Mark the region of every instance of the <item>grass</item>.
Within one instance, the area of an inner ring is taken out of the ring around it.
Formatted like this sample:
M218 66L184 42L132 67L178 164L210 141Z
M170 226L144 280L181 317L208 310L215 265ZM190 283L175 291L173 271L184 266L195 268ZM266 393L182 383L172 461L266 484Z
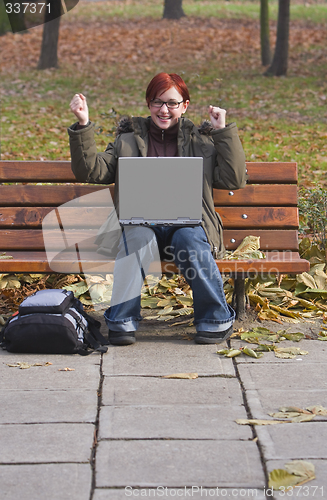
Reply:
M156 19L161 19L163 11L163 0L112 0L108 3L104 2L98 6L95 13L91 3L82 2L83 8L74 9L70 14L74 20L93 21L97 19L117 18L122 19L138 19L145 16ZM259 19L260 11L260 1L249 1L202 0L183 0L183 10L187 16L197 16L206 18L213 17L223 18L254 19ZM304 2L300 0L296 1L291 1L291 20L298 20L304 19L316 23L322 23L327 21L327 5L324 1L312 3ZM276 21L278 14L278 0L270 0L269 7L270 19Z
M35 28L25 35L8 34L2 37L4 62L2 66L1 159L70 159L66 128L75 120L69 109L69 101L75 92L82 91L88 98L91 119L96 123L98 149L102 151L113 136L117 117L126 114L147 116L148 111L144 104L144 93L146 84L156 72L163 70L182 74L189 87L192 99L188 115L196 124L207 118L207 106L211 103L228 109L228 120L237 122L247 160L298 161L300 184L309 186L316 182L327 185L327 149L326 114L327 94L325 50L327 38L327 29L322 23L326 18L327 3L314 3L307 7L302 3L292 2L292 12L299 17L291 25L289 68L287 78L264 78L261 64L258 37L258 2L235 2L184 0L183 7L188 17L179 22L162 21L162 0L140 1L81 2L62 19L59 49L60 69L41 71L35 69L39 53L42 28ZM271 22L271 42L273 48L275 24ZM271 1L271 18L278 3ZM110 30L105 16L113 17ZM319 9L319 24L315 17ZM10 54L9 64L4 58Z

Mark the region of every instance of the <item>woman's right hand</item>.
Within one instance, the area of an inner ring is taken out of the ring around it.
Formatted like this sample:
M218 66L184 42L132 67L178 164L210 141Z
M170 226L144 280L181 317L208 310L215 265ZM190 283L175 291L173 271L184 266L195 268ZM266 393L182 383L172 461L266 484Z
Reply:
M88 124L89 120L89 115L87 103L86 99L84 95L79 93L80 94L75 94L73 98L70 103L70 108L77 118L79 122L79 124L84 126Z

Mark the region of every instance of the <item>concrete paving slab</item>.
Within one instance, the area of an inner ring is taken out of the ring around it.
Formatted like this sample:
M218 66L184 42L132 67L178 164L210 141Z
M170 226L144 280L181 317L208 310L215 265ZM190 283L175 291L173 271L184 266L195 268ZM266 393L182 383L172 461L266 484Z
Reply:
M128 486L147 487L158 486L183 487L187 485L205 486L210 487L263 488L265 483L264 475L257 446L253 441L178 440L137 440L119 441L100 441L97 452L96 463L96 487L123 487Z
M282 348L295 347L308 352L308 355L298 355L294 360L277 358L273 351L269 352L265 352L261 358L255 359L245 355L241 355L235 358L238 364L249 363L265 364L270 363L286 364L291 361L294 362L300 359L305 363L326 363L327 349L326 343L316 340L308 340L304 339L299 342L282 341L275 346ZM241 346L247 346L251 348L258 347L254 344L250 344L244 341L237 340L233 339L230 346L237 349ZM263 341L263 343L269 344L269 342Z
M314 465L316 478L311 481L299 486L291 488L287 491L279 491L274 490L273 496L275 500L290 498L299 499L321 500L327 498L327 476L326 471L327 465L326 461L320 460L311 460L307 460ZM270 460L266 463L268 472L269 473L275 469L285 469L285 465L289 460Z
M100 359L99 354L92 354L86 357L75 355L30 355L12 354L1 350L0 355L0 390L7 390L11 392L17 390L30 390L41 389L46 390L65 389L76 389L97 390L99 384L100 374ZM48 362L53 364L46 366L32 366L27 369L22 369L8 366L8 364L17 364L17 362L25 362L31 364L40 363L44 364ZM71 371L61 371L67 368L74 369Z
M245 408L241 406L229 405L225 407L216 405L161 405L155 406L102 407L100 413L100 422L98 439L158 439L162 438L171 439L235 439L249 440L253 437L249 426L240 426L235 423L236 418L247 418Z
M195 486L191 487L169 488L166 487L150 488L141 488L131 489L127 488L117 489L95 489L94 493L93 500L119 500L131 498L191 498L197 500L208 498L230 498L237 499L266 500L266 497L263 490L259 490L254 488L244 488L240 489L236 488L223 488L219 487L213 488L209 488Z
M49 391L44 390L24 391L0 391L0 423L15 424L30 423L79 422L95 422L97 413L97 394L96 390L92 391L71 389L66 391L62 390L58 391L53 390Z
M85 462L90 461L90 456L94 435L94 425L90 424L36 424L24 425L20 424L14 425L0 424L0 464L23 463Z
M212 377L200 377L196 379L189 380L179 379L165 379L157 377L146 377L118 376L116 377L105 377L102 389L102 405L122 404L127 405L182 404L217 404L221 405L232 404L239 405L243 404L243 400L239 382L236 378Z
M16 500L20 499L29 500L43 500L47 498L50 500L89 500L90 496L92 477L92 472L89 464L43 464L29 465L0 465L1 491L1 498L4 500Z
M259 390L246 390L246 398L253 418L269 418L268 413L277 412L281 406L282 407L293 406L304 409L310 406L319 405L326 406L327 398L327 390L311 389L310 391L304 390L292 390L286 391L282 389L278 390L274 389L263 389ZM316 416L314 421L327 421L327 416Z
M320 389L324 391L327 389L327 376L326 378L327 369L325 365L321 363L317 364L310 364L288 359L289 363L281 364L276 363L266 364L245 364L239 365L239 370L240 376L246 390L264 389L267 391L274 389L282 389L286 391L302 389L303 390Z
M103 370L104 375L149 375L156 376L167 375L173 373L196 372L200 375L205 375L222 374L231 376L235 376L232 360L227 358L223 359L216 354L217 349L217 345L201 345L191 344L186 341L176 341L154 340L156 341L138 342L131 346L116 346L109 349L107 354L104 355Z
M290 459L294 460L301 459L320 459L327 460L327 450L326 446L327 438L327 424L324 422L307 422L303 423L286 423L277 425L263 426L256 426L256 432L262 447L264 456L266 460L275 459Z

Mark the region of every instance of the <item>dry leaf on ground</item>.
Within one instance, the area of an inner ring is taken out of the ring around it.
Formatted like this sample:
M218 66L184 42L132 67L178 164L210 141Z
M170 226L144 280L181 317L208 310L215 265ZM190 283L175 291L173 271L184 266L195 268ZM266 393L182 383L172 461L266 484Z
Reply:
M194 379L198 378L198 374L196 373L173 373L175 374L171 374L163 376L162 378L173 379Z
M315 468L313 464L309 462L302 460L295 460L285 464L285 469L275 469L269 473L269 488L280 489L284 490L285 489L296 485L298 486L304 484L309 481L315 479Z
M53 364L51 362L41 363L33 363L33 364L25 362L17 362L13 364L7 364L7 366L12 367L20 368L21 369L29 369L30 367L43 366L48 366Z
M236 419L235 422L240 425L273 425L286 423L290 423L291 421L272 420L260 419Z
M309 351L301 350L300 348L294 347L276 348L276 346L274 350L276 358L289 359L293 359L297 357L295 356L302 355L307 355Z

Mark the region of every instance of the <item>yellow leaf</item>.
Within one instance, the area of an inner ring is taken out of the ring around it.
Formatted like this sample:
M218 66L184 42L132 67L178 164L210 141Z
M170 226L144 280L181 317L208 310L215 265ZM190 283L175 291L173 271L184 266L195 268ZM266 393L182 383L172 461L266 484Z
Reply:
M313 277L309 274L307 272L303 272L303 273L297 276L297 281L304 284L308 287L312 289L316 289L317 287L316 283Z
M300 348L292 347L287 347L285 348L276 348L274 349L275 355L276 357L284 359L292 359L299 355L307 355L308 351L301 350Z
M174 315L161 315L157 317L157 320L160 321L168 321L172 319L174 319L177 317Z
M291 421L272 420L258 419L257 419L239 419L235 420L235 422L240 425L272 425L288 423Z
M158 312L158 315L163 316L161 315L166 315L170 314L173 310L173 307L171 306L167 306L169 307L166 307L162 310Z
M316 406L312 406L305 408L316 415L325 416L327 416L327 409L320 405L314 405Z
M241 354L241 351L236 349L230 349L228 353L227 352L226 357L232 358L237 356Z
M173 379L194 379L198 378L198 374L196 373L175 373L173 374L167 375L162 377L162 378Z
M292 419L292 423L298 423L310 421L316 416L313 414L309 415L303 414L300 415L293 418Z
M285 464L285 469L290 473L294 475L299 477L302 483L303 483L302 479L306 479L305 483L306 482L315 478L315 468L313 464L309 462L302 460L295 460Z
M274 469L273 471L269 473L269 483L268 481L269 488L273 488L277 490L282 488L282 489L290 487L295 485L299 482L298 477L297 477L283 469Z

